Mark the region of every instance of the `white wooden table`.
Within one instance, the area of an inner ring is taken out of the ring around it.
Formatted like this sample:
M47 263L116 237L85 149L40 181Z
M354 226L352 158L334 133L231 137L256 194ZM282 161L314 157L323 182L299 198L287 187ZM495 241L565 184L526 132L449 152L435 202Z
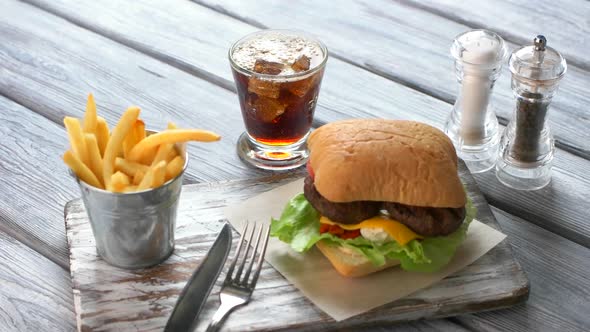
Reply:
M512 48L527 43L540 32L567 58L569 69L549 112L550 124L558 140L552 184L537 192L518 192L502 186L491 172L475 176L532 284L529 302L510 309L377 328L373 331L468 330L564 330L590 330L590 221L588 217L590 190L590 56L590 1L582 0L548 1L501 0L490 2L435 0L318 1L142 0L134 1L0 0L0 331L67 331L76 329L63 217L64 203L80 195L60 158L68 143L61 119L66 115L81 116L87 92L94 92L100 111L112 124L129 104L141 105L146 122L162 128L171 119L180 125L207 128L219 132L225 138L216 146L193 145L186 183L262 177L270 173L245 167L234 154L236 139L244 129L227 58L228 47L241 36L261 28L296 28L311 32L325 42L331 52L316 112L315 126L338 119L362 117L404 118L424 121L440 127L451 108L457 89L449 47L454 36L471 28L488 28L501 34ZM501 125L506 124L513 110L509 74L506 69L495 87L494 100Z

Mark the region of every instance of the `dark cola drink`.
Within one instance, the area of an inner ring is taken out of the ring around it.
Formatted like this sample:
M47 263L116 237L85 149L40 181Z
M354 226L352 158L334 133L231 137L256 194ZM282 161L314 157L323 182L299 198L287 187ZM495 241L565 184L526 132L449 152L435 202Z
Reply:
M230 51L230 59L242 113L247 133L242 139L250 142L238 142L238 153L243 148L242 158L255 159L248 161L258 167L270 169L284 169L296 167L307 158L307 151L304 143L311 127L327 57L327 51L324 45L316 39L300 32L273 30L265 30L245 37L234 45Z
M271 145L290 145L300 140L310 131L321 82L323 69L307 77L293 81L275 81L250 77L234 70L234 77L237 83L238 94L244 120L249 135L259 142Z

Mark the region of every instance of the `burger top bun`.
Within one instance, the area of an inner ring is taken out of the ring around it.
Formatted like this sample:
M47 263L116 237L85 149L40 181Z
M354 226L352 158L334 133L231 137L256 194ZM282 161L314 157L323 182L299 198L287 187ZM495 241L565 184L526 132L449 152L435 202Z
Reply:
M308 141L310 152L310 161L315 177L314 184L319 193L331 202L372 201L387 201L416 206L457 208L466 205L466 196L457 172L457 159L456 152L449 138L441 131L427 124L412 121L373 119L355 119L329 123L312 132Z

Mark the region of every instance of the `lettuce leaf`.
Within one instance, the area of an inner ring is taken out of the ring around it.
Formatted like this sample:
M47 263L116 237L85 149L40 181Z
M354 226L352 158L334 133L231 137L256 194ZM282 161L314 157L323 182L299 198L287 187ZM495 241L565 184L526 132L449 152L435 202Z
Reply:
M446 236L430 237L420 240L413 240L403 246L394 241L380 244L369 241L361 236L353 239L342 239L329 233L319 234L320 221L320 215L306 199L303 194L298 194L289 201L279 219L271 219L271 236L277 237L282 241L289 244L296 252L304 252L308 250L320 240L324 240L355 250L363 255L376 266L385 264L386 259L398 259L402 268L409 271L432 272L439 270L450 261L459 245L463 242L469 225L475 216L476 210L469 198L466 207L466 216L462 225L454 232Z

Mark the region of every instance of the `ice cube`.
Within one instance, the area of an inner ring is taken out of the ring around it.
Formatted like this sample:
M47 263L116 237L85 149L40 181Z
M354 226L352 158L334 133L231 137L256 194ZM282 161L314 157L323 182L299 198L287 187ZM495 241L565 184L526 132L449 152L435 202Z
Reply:
M262 97L258 96L250 100L250 110L255 112L257 118L261 120L266 123L270 123L278 117L284 113L287 105L279 100L270 98Z
M279 97L280 93L280 87L279 83L254 77L250 77L248 84L248 91L256 94L259 96L261 96L275 99Z
M284 64L270 61L268 61L261 59L257 59L255 62L254 67L254 71L257 73L273 75L277 75L280 74L284 67Z
M301 55L300 57L295 60L291 67L295 72L300 72L304 71L309 70L310 66L310 58L305 55Z
M316 79L317 75L316 75L297 81L289 82L287 86L287 89L290 93L299 97L302 97L307 94L308 91L314 86Z

